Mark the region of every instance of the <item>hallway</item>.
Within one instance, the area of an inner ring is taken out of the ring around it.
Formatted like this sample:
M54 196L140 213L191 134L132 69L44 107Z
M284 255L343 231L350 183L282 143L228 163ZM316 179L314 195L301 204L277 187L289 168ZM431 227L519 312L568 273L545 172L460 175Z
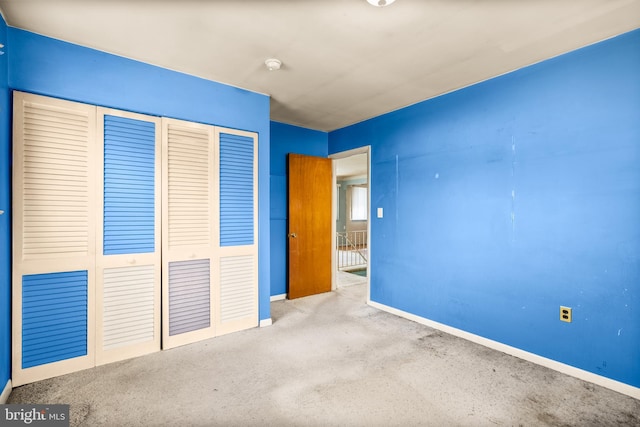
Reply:
M415 426L631 426L640 424L640 401L449 335L364 305L366 285L352 285L321 295L272 303L273 326L245 331L20 387L14 390L8 403L71 403L72 426L176 426Z

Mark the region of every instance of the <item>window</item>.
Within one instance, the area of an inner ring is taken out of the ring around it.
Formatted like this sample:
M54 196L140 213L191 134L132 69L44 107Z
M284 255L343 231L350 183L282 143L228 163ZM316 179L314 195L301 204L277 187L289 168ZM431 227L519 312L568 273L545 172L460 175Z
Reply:
M336 211L337 215L336 220L339 221L341 217L340 212L341 207L340 200L340 195L341 184L337 184L336 195Z
M351 221L367 221L367 188L365 187L351 186Z

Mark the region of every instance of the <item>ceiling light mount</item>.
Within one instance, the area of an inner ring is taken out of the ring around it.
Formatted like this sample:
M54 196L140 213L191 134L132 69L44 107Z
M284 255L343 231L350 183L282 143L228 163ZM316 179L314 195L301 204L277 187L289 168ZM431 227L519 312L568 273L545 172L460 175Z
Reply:
M270 71L276 71L280 69L282 65L282 62L278 59L274 58L270 58L265 60L265 64L269 70Z
M395 0L367 0L368 3L374 6L379 7L384 7L394 3Z

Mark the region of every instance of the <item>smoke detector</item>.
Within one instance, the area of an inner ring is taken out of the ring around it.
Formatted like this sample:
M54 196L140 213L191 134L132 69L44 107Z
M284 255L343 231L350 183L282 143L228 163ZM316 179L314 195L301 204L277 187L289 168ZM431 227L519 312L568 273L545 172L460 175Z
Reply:
M382 7L387 6L393 3L396 0L367 0L368 3L374 6L378 7Z
M270 71L276 71L280 69L282 65L282 62L278 59L274 58L270 58L265 60L265 64L269 70Z

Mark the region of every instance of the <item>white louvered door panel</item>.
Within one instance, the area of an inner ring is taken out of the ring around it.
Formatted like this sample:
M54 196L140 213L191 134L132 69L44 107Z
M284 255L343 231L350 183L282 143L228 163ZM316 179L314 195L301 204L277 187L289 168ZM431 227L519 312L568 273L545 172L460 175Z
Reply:
M142 355L160 350L161 330L161 172L161 127L159 118L98 107L97 112L99 160L96 167L99 211L103 213L98 218L97 230L96 325L96 361L98 365Z
M162 174L163 178L162 283L163 300L162 304L163 348L170 348L214 336L214 310L212 286L214 282L217 252L217 240L216 213L218 209L217 179L214 173L215 165L214 128L211 126L162 118Z
M216 128L216 139L219 152L218 166L220 201L219 219L220 237L219 242L218 279L216 283L216 334L220 335L257 326L259 322L258 303L258 283L257 194L257 149L258 139L255 133L223 128Z
M169 263L169 285L168 296L169 306L168 333L171 337L190 332L209 328L212 322L211 315L211 296L210 269L211 263L209 259L201 259L197 260L175 261Z
M216 330L218 335L224 334L257 326L258 322L258 302L256 273L257 267L256 257L252 255L220 257L219 297L218 322Z
M157 334L155 302L156 298L155 286L158 282L155 265L146 265L142 266L109 268L103 270L103 285L102 300L103 312L101 350L105 352L116 349L121 354L124 348L129 348L138 344L154 342ZM151 351L160 349L154 347Z
M87 105L18 92L14 92L13 141L13 240L12 381L15 386L93 366L94 352L95 219L97 215L95 199L95 177L92 167L95 161L95 107Z

